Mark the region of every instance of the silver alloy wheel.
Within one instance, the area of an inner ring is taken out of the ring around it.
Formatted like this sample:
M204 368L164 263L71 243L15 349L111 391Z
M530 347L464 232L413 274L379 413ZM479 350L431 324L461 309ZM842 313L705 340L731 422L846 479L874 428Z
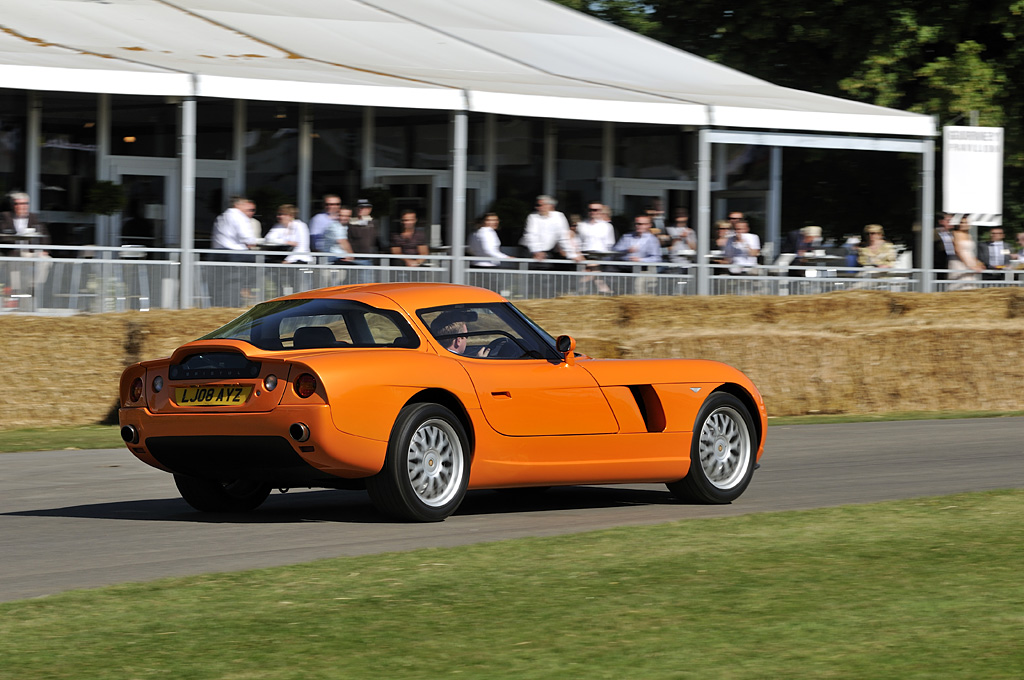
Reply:
M421 423L410 440L408 452L408 474L412 490L423 504L433 507L443 506L459 493L464 472L464 455L460 439L450 424L443 420L432 418Z
M705 421L700 434L699 451L701 466L708 481L718 489L727 490L732 488L743 481L750 461L751 453L751 444L749 431L742 415L732 407L723 406L714 410Z

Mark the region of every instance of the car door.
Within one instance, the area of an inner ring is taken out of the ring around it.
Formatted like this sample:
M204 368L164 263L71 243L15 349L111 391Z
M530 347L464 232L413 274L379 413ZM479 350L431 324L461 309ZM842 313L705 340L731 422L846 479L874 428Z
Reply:
M556 364L546 360L528 359L505 361L474 358L465 358L463 362L478 394L485 418L495 431L510 436L575 435L616 433L618 424L606 399L593 377L581 367Z

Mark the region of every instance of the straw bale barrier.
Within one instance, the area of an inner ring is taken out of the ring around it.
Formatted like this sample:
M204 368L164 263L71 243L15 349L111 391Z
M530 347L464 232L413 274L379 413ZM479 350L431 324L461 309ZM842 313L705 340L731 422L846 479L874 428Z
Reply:
M937 294L858 291L799 297L724 296L720 297L576 297L518 302L518 306L554 334L567 333L576 337L578 350L600 358L703 358L724 361L746 372L761 389L771 415L818 413L871 413L924 410L1024 410L1024 289L990 289ZM237 315L237 310L210 309L122 313L57 318L0 316L0 335L3 339L6 385L0 392L0 429L80 425L104 421L116 404L118 377L123 368L136 360L167 355L180 344L212 330Z

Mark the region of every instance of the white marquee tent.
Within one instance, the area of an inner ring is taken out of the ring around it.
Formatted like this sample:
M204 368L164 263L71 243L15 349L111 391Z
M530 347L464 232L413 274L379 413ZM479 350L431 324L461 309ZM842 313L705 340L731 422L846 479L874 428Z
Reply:
M776 86L544 0L37 0L28 2L0 0L0 87L60 91L223 98L434 109L457 111L453 155L455 178L453 223L462 224L458 175L465 167L465 112L479 112L550 118L688 125L701 127L698 213L700 243L708 244L711 143L733 143L917 152L924 158L923 223L931 223L933 118ZM194 127L194 107L186 106L185 139ZM183 195L182 223L192 214Z

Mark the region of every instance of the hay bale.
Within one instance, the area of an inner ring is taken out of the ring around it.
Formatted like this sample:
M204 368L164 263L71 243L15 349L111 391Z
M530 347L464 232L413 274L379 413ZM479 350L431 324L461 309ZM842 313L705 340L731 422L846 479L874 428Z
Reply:
M696 297L575 297L517 302L518 306L554 335L566 333L576 337L578 350L596 358L699 358L719 360L745 371L761 389L771 415L787 415L813 412L858 413L917 410L1024 410L1024 289L987 289L927 295L862 291L782 298L750 296ZM0 316L7 371L16 379L17 389L0 391L0 428L82 425L101 421L116 401L118 379L124 367L133 361L169 355L175 348L232 320L238 309L172 310L55 318Z

